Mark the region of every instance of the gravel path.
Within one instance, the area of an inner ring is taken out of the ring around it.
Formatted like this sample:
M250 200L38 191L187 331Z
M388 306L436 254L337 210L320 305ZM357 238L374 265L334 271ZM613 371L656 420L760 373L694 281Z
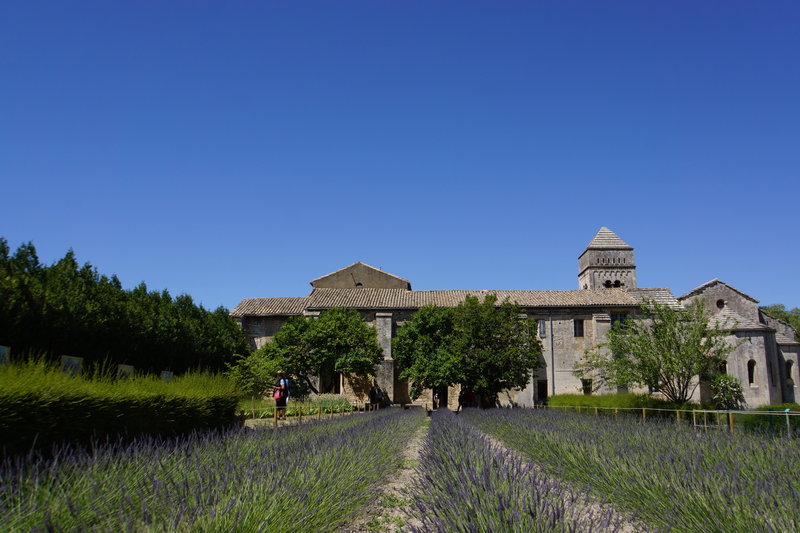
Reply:
M372 501L363 509L361 514L350 524L342 529L341 533L399 533L403 531L408 531L411 526L420 527L420 523L406 512L410 503L409 488L416 479L416 469L418 465L422 443L427 433L428 425L427 421L411 439L402 454L402 466L376 493Z

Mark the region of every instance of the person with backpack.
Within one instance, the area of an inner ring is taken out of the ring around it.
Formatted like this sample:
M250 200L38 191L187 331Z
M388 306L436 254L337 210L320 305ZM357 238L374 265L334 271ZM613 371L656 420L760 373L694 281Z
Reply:
M272 386L273 390L273 397L275 400L275 406L277 413L277 418L280 420L285 420L286 407L289 395L289 381L285 376L283 370L278 370L277 375L278 379L275 385Z

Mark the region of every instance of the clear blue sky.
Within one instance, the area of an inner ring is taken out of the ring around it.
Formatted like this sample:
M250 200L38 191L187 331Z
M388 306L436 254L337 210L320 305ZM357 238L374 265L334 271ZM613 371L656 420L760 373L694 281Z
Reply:
M639 286L668 286L677 295L716 277L766 303L800 306L800 242L800 1L529 2L415 1L230 1L54 2L1 0L0 7L0 173L3 217L0 232L13 247L33 240L44 263L54 262L70 248L102 273L117 274L127 288L145 280L149 288L189 294L207 307L233 307L244 297L305 296L309 280L360 260L410 280L415 289L576 289L578 257L600 226L608 226L636 249Z

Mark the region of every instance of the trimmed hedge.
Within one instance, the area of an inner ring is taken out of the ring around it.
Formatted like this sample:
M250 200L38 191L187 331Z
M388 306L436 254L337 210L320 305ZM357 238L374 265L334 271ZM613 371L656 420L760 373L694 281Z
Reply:
M674 404L651 396L647 394L619 393L615 394L599 394L595 395L573 394L561 394L548 397L547 405L551 407L594 407L617 408L642 408L665 409L680 410L701 409L698 404Z
M237 392L230 381L221 377L203 373L177 377L170 383L153 376L141 376L126 380L117 380L106 377L87 378L68 375L40 361L0 366L0 449L7 454L25 453L35 449L47 452L56 444L89 445L93 442L119 438L130 438L143 434L174 436L200 430L229 426L236 423Z

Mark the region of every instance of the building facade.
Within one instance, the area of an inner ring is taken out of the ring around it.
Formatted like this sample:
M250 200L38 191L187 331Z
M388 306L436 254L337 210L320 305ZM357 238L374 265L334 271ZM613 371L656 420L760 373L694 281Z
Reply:
M592 384L573 375L573 368L587 349L594 349L605 341L605 335L614 321L623 320L645 299L677 307L701 300L714 320L729 332L732 340L745 339L729 357L725 371L740 379L749 407L794 400L798 379L800 346L790 326L761 312L755 299L718 280L713 280L676 299L668 288L638 288L633 248L608 228L602 227L579 257L578 290L549 291L527 290L470 291L466 290L413 291L409 281L359 262L311 281L312 291L305 297L245 298L231 313L241 325L251 346L256 349L268 342L290 315L314 315L333 307L348 307L358 310L366 322L376 329L385 358L376 370L375 382L393 403L432 404L433 390L414 400L409 397L409 384L400 379L392 355L392 338L415 311L427 304L454 308L469 295L481 297L496 293L499 302L508 300L519 305L527 316L536 320L543 349L543 366L535 372L525 389L505 391L500 402L529 407L554 394L591 391ZM338 392L363 401L367 392L342 375L323 383L328 392ZM441 403L456 407L458 388L436 391ZM699 387L695 399L704 400L705 391Z

